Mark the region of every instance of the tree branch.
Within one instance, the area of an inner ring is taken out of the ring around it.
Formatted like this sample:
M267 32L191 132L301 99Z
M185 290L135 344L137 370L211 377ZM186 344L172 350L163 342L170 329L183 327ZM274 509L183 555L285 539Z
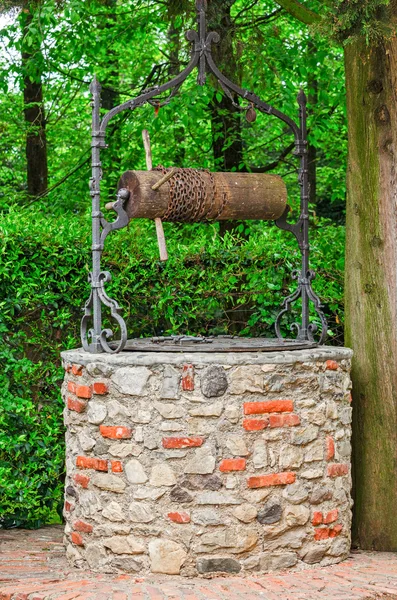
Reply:
M234 20L237 20L243 13L248 11L252 8L258 4L259 0L253 0L249 5L243 8L235 15Z
M91 156L89 155L86 159L78 164L74 167L70 171L54 184L39 195L31 199L27 204L27 207L34 203L42 199L62 184L72 175L79 170L84 166L90 162ZM91 152L89 148L83 155Z
M287 11L291 15L303 23L307 25L311 25L318 22L322 19L320 15L313 11L307 8L302 4L296 0L276 0L277 4Z
M295 147L295 142L293 142L285 148L280 154L278 158L274 161L263 167L250 167L249 170L254 173L264 173L270 171L274 169L282 162L283 162L288 155Z
M250 20L233 25L234 29L238 29L256 26L263 23L269 23L273 21L277 16L284 9L280 8L273 12L268 15L265 15L253 20Z

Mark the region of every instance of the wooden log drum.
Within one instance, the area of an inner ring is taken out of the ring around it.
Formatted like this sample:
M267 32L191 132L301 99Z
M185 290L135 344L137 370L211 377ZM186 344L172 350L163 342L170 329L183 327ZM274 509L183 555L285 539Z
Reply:
M276 220L283 214L287 204L287 192L285 184L279 176L266 174L240 173L212 173L206 170L188 169L166 169L158 167L151 171L127 171L120 177L119 188L126 188L130 193L130 198L126 201L125 209L130 219L140 218L157 219L172 222L191 222L229 220Z

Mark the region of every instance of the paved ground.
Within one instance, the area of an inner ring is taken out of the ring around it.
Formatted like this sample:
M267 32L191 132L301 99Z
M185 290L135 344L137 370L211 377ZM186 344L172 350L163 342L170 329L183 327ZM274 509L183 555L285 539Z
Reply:
M397 554L385 553L354 553L345 563L325 568L310 569L297 573L255 576L245 579L237 576L219 577L209 580L202 579L188 580L174 577L156 576L141 578L128 575L101 575L70 568L66 562L62 544L62 528L55 526L35 531L17 530L0 532L0 600L302 600L397 600Z

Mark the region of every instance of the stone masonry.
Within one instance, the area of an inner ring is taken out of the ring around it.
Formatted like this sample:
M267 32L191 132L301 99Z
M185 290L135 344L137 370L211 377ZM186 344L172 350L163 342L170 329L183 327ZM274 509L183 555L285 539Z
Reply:
M78 350L62 353L66 375L62 389L65 405L67 464L64 513L66 518L65 537L68 558L72 565L108 573L161 573L188 577L207 576L221 572L247 574L334 564L348 557L350 547L351 504L350 445L351 430L350 349L324 347L313 350L271 353L122 353L118 355L92 355Z

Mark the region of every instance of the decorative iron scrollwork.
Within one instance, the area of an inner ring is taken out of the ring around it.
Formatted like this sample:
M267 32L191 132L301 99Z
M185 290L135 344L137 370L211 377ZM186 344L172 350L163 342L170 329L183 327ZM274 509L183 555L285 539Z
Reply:
M93 315L93 298L94 294L92 288L89 297L84 306L83 310L84 314L81 320L80 330L83 349L88 352L94 352L93 347L94 337L95 333L94 328L88 329L91 320ZM89 273L88 281L91 285L92 275L93 274Z
M120 307L116 301L109 297L105 290L105 284L111 282L111 274L107 271L101 271L96 282L93 278L92 272L89 275L88 280L91 286L91 291L90 296L85 305L83 317L81 321L81 334L83 349L89 352L93 352L104 351L108 353L115 353L119 352L124 348L127 341L127 328L124 320L120 314ZM120 329L120 339L116 346L111 348L107 342L113 337L113 332L110 328L103 329L97 334L95 330L95 326L88 329L90 321L93 320L95 300L99 301L104 305L109 308L111 316L117 323Z
M327 334L327 321L322 309L323 307L319 298L313 291L311 286L311 282L315 277L314 271L309 270L306 277L302 278L299 270L294 270L291 275L292 279L298 281L298 286L296 290L284 300L280 311L276 319L275 328L278 339L284 339L281 330L281 323L284 316L291 312L293 303L301 297L304 304L306 297L313 302L315 311L321 323L321 330L318 344L324 344ZM309 314L307 314L306 329L305 326L305 319L302 319L302 323L293 322L290 326L290 330L296 333L297 340L315 342L314 334L318 332L318 327L316 323L309 321Z
M262 100L253 93L238 86L223 75L214 62L212 55L212 45L221 41L217 32L207 32L206 16L207 0L196 0L198 31L190 30L186 32L185 37L192 45L191 60L184 70L168 82L143 91L138 97L129 100L112 109L100 118L100 95L101 87L95 76L90 88L92 95L92 171L91 184L93 233L92 256L91 294L85 305L81 328L82 341L84 349L91 352L118 352L123 349L127 338L127 332L125 324L119 313L120 306L105 293L104 285L111 280L108 271L101 271L101 256L106 237L112 231L126 226L129 219L124 207L128 192L124 189L119 191L117 200L113 206L117 214L116 220L110 223L104 218L100 209L100 183L102 176L100 157L101 149L106 148L105 135L107 127L111 119L125 110L134 110L148 102L156 107L168 104L194 69L198 67L198 84L204 86L208 72L213 75L227 96L235 106L244 111L249 122L255 122L257 110L267 115L272 115L288 125L295 138L295 155L299 157L300 163L299 175L300 195L300 216L296 224L290 224L287 220L288 210L276 223L278 227L291 232L298 241L301 254L301 269L293 274L298 283L298 289L285 299L280 313L276 321L276 335L281 338L281 320L297 299L302 298L302 323L293 324L292 328L297 334L297 339L303 341L313 341L313 337L317 330L317 325L309 320L309 301L313 303L322 325L320 343L324 342L327 330L327 324L320 301L310 286L315 274L309 270L309 231L308 196L309 192L308 171L306 112L306 97L302 90L298 95L299 115L299 125L287 115ZM113 334L110 329L102 329L102 304L110 309L111 315L117 322L121 330L121 338L116 348L110 347L108 341ZM236 101L236 95L245 101L241 107ZM88 325L92 319L93 325L89 330Z

